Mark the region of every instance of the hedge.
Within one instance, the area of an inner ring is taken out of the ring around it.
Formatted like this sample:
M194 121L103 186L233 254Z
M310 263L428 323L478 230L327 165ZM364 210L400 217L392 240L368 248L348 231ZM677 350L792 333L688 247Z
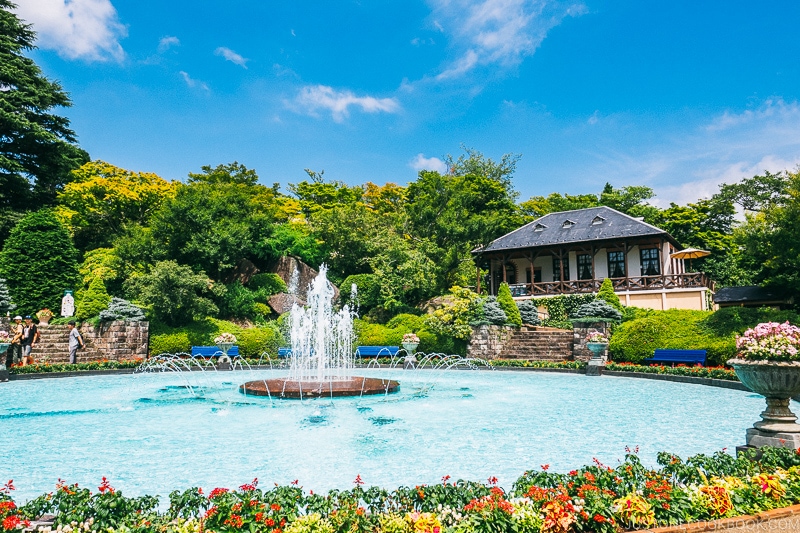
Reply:
M213 345L213 338L224 332L229 332L236 335L240 353L243 357L258 357L265 352L271 357L277 357L278 348L286 343L275 321L254 327L244 328L228 321L209 318L181 327L171 327L158 323L152 323L150 338L150 355L154 356L162 353L172 353L189 352L192 345L205 346Z

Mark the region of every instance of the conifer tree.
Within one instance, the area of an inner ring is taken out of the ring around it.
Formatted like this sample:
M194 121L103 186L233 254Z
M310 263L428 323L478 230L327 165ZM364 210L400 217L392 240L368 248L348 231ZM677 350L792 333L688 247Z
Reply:
M508 324L520 327L522 324L522 320L519 309L514 301L508 284L504 282L500 285L497 296L497 300L503 310L506 314Z
M76 320L84 320L97 316L109 306L111 299L108 293L101 277L94 277L88 288L83 294L81 299L76 308Z
M621 313L623 310L623 306L618 296L614 291L611 279L605 278L601 285L596 298L604 301L616 309Z

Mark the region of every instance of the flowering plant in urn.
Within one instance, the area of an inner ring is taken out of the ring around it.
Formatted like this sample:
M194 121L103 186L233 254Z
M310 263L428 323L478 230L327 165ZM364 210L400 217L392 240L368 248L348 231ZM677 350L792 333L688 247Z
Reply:
M746 330L743 335L737 337L736 342L739 359L754 360L800 361L800 328L791 325L788 321L782 324L775 322L762 323L751 329Z
M598 343L607 344L608 340L606 336L602 333L595 330L589 332L586 338L586 343Z
M416 334L412 333L407 333L403 335L402 344L419 344L420 340L418 336Z
M1 330L0 331L0 344L4 343L8 343L9 335L7 331Z
M231 333L226 332L221 334L214 339L215 344L234 344L237 342L237 338Z

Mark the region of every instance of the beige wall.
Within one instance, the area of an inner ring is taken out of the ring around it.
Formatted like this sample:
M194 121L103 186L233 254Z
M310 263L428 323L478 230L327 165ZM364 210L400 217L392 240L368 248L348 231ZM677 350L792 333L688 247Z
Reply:
M706 295L709 289L696 289L694 290L674 290L663 292L634 292L618 294L623 304L633 306L660 310L673 309L707 310L707 300Z

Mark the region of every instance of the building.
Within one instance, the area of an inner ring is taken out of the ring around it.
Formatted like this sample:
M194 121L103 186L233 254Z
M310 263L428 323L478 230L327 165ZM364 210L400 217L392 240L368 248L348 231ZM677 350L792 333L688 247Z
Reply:
M771 307L775 309L783 309L790 308L793 303L793 299L780 291L768 289L758 286L743 286L741 287L731 287L723 288L716 292L713 299L715 304L720 308L727 307Z
M603 280L609 277L623 304L656 309L674 308L704 310L710 309L714 283L702 272L685 272L683 260L671 257L683 247L666 231L608 207L603 206L548 214L473 251L478 267L489 270L489 292L494 295L502 281L509 283L516 298L523 298L597 292Z

